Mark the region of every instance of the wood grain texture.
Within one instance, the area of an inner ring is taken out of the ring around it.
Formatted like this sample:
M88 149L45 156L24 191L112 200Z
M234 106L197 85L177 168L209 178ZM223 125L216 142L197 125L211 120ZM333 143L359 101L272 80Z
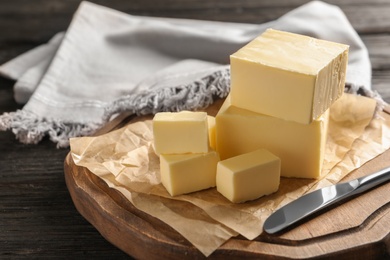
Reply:
M123 12L135 15L198 19L252 23L262 23L276 19L287 12L310 1L302 0L255 1L251 0L241 1L229 1L219 0L209 1L205 0L197 1L166 0L162 1L149 0L137 1L129 1L117 0L113 1L101 0L92 0L92 2L116 9ZM60 30L65 30L70 22L73 14L77 10L80 0L57 1L37 0L32 1L24 0L14 0L12 1L0 1L0 14L1 20L0 29L4 41L9 42L21 41L32 42L40 42L49 38ZM362 1L340 0L333 0L325 2L338 5L345 13L354 28L361 34L390 33L390 4L388 0ZM15 21L20 22L15 25Z
M24 145L15 140L14 135L9 132L0 132L0 259L80 258L85 259L129 259L128 255L108 242L94 227L83 218L75 208L65 184L63 163L69 149L58 150L48 139L37 145ZM93 2L135 15L177 17L210 20L260 23L275 19L287 12L309 0L266 0L262 1L248 0L166 0L162 1L152 0L93 0ZM38 45L46 42L57 32L66 30L81 0L0 0L0 64ZM390 102L390 25L390 0L331 0L327 2L339 5L362 38L368 48L373 68L373 88L383 95L384 99ZM14 82L0 77L0 113L9 112L22 108L14 102L12 87ZM253 246L242 240L241 244L251 250ZM175 236L166 227L165 231L176 239L181 239ZM235 251L229 251L229 256L235 257ZM215 257L223 257L219 252ZM290 250L287 244L286 253ZM148 227L152 224L144 224Z

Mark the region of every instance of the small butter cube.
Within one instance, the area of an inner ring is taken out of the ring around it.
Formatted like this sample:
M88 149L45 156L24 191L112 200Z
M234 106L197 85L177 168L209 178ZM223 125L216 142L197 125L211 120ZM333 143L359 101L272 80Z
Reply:
M222 160L259 149L263 148L268 150L280 158L282 162L281 169L281 176L286 177L311 178L319 178L320 176L324 157L327 133L329 117L328 111L310 124L302 124L273 117L251 111L233 106L230 101L230 96L228 96L216 117L216 134L217 150Z
M347 67L349 46L342 44L321 40L297 34L268 29L268 30L248 44L230 56L231 72L231 100L233 105L256 112L301 123L308 124L319 117L343 94Z
M208 123L209 135L209 139L210 147L215 150L216 150L216 131L215 127L216 123L215 117L211 116L208 115Z
M280 172L281 162L279 158L263 148L258 150L244 154L225 160L219 162L217 168L216 184L218 192L234 203L238 203L256 199L262 196L276 192L278 190L280 181Z
M206 153L209 149L207 112L199 112L183 111L181 112L161 112L156 114L153 119L153 124L154 146L155 150L158 155L163 154L199 153Z
M189 193L213 187L216 185L216 168L219 160L219 156L217 152L211 149L210 152L201 154L164 154L160 155L160 161L161 181L163 185L172 196L174 196Z

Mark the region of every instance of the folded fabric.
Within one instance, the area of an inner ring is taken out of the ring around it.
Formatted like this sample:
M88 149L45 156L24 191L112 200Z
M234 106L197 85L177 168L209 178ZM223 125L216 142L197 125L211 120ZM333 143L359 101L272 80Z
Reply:
M0 130L12 129L19 141L26 143L37 143L46 135L60 147L68 146L70 137L94 134L96 130L119 113L127 111L137 114L148 114L163 111L192 110L208 106L218 97L225 97L229 92L230 77L229 64L229 55L237 50L268 28L283 30L338 42L350 45L346 90L354 92L362 88L366 94L371 94L371 66L366 47L348 21L344 14L338 7L314 0L286 14L277 20L262 24L245 24L179 19L131 16L111 9L87 2L82 2L65 34L58 34L46 45L37 48L0 66L0 74L17 80L14 88L16 100L21 103L27 101L22 110L3 114L0 118Z

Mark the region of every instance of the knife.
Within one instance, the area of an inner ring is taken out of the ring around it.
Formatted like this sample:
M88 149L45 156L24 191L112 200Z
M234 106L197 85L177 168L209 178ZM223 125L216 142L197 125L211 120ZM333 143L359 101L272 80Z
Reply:
M374 173L360 178L319 189L309 193L290 203L280 208L267 218L264 224L264 229L267 233L272 234L279 232L283 230L291 225L296 223L327 207L358 194L362 193L378 185L390 180L390 166Z

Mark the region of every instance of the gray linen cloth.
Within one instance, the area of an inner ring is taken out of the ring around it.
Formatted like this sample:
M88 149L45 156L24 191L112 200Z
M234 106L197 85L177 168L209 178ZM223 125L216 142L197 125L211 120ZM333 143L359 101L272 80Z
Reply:
M350 45L349 62L347 76L346 91L359 92L371 95L371 66L366 48L344 14L338 7L318 1L313 1L302 6L269 23L261 24L246 24L179 19L131 16L102 6L82 1L66 33L56 34L49 43L38 47L0 66L0 75L17 80L14 89L16 102L26 103L21 110L0 115L0 130L11 129L19 140L24 143L37 143L46 135L60 147L68 146L70 137L89 135L120 113L125 111L137 114L151 114L162 111L192 110L208 106L218 97L226 97L229 92L230 77L229 56L268 28L283 30L307 35Z

